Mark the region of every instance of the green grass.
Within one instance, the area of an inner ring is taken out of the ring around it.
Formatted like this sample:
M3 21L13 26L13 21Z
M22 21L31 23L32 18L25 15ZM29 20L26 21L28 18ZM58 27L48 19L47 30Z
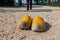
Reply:
M56 5L52 4L54 5L48 5L46 6L55 7L60 7L60 5Z

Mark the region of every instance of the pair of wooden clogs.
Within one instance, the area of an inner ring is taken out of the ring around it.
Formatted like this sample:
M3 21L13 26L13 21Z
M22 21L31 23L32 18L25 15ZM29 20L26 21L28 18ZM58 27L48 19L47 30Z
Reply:
M35 31L42 31L46 28L44 20L39 16L35 16L32 21L31 17L29 15L25 15L21 17L18 22L18 25L20 29L29 29L31 27L32 30Z

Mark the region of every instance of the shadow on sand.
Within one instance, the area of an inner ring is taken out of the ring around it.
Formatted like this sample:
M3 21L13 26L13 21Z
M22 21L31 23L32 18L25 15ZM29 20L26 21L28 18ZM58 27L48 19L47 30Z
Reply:
M52 12L52 10L50 9L37 9L26 11L28 10L6 10L2 9L2 11L0 8L0 12L8 12L6 11L13 12Z
M50 23L45 22L46 26L46 28L42 31L37 32L40 33L41 33L49 31L49 29L50 29L52 25L48 24Z
M41 33L49 31L49 29L50 29L52 25L48 24L50 23L45 22L46 26L46 28L42 31L36 31L37 33ZM28 29L23 29L21 30L32 31L31 28L31 27Z
M43 8L43 6L41 5L33 5L32 9L33 7L33 9L28 11L29 10L23 10L25 9L19 10L21 9L12 10L8 10L7 11L8 11L11 12L52 12L54 10L50 9L34 9L35 8ZM0 7L1 8L26 8L26 5L22 5L21 7ZM0 10L0 12L7 12L5 10Z
M32 9L34 10L30 10L30 12L52 12L52 10L50 9Z

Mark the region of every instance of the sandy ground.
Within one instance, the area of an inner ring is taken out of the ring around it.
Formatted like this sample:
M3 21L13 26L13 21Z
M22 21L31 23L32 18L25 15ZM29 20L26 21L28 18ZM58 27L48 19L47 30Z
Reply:
M33 6L33 10L28 11L27 12L25 7L18 8L14 7L16 8L11 7L13 8L9 7L0 7L0 40L60 40L60 8L58 8L54 7L56 8L52 7L45 6L37 7L35 6L34 8ZM30 30L32 29L26 30L22 30L18 28L17 23L17 22L21 16L25 15L26 14L27 14L31 16L31 18L35 18L33 17L37 15L42 17L46 23L46 25L47 29L43 32L34 32Z

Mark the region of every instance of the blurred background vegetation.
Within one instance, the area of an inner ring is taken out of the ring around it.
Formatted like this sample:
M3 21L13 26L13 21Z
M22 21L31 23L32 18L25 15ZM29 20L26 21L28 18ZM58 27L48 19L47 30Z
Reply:
M32 4L35 5L44 5L49 6L60 7L60 0L32 0ZM26 5L26 0L0 0L0 6L17 6Z

